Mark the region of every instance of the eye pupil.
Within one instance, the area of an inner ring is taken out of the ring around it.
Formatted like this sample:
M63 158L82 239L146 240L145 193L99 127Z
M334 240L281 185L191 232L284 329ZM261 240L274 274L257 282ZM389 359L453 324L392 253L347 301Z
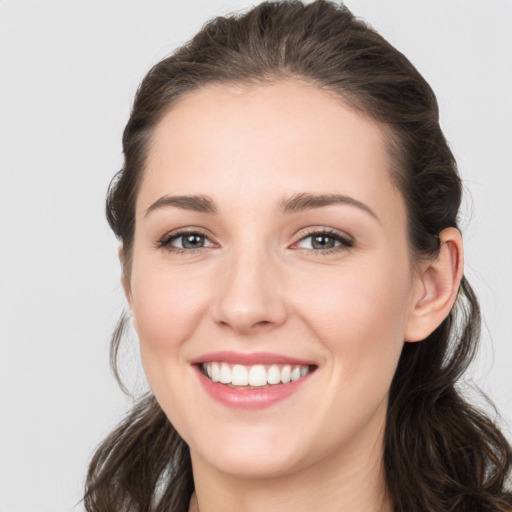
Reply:
M196 234L190 234L182 237L182 244L184 248L193 248L202 247L204 244L204 238L202 235Z
M324 235L318 235L313 237L312 244L313 248L318 249L334 248L334 241L333 237Z

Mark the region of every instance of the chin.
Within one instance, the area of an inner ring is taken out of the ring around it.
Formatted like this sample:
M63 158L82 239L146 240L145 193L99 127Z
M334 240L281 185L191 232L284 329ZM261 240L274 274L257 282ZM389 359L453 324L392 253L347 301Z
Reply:
M210 450L203 450L204 456L191 449L191 453L193 464L200 459L205 463L222 473L244 479L256 479L275 478L285 476L299 470L302 466L300 458L296 452L291 453L287 450L279 449L276 447L262 447L260 442L257 445L243 449L233 446L224 446L214 451Z

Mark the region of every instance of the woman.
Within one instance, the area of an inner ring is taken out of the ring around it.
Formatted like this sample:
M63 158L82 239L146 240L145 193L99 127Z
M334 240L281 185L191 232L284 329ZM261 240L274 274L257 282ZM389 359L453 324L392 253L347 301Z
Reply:
M318 0L306 6L299 2L264 3L242 15L212 20L188 44L155 66L141 83L123 139L125 164L108 191L107 217L119 241L124 288L140 344L143 365L152 391L96 452L89 470L85 502L87 510L174 511L261 510L440 511L511 510L512 494L505 488L512 461L510 447L496 426L462 398L455 385L474 354L479 332L478 301L463 275L463 246L456 219L462 191L454 159L439 127L437 102L431 89L406 58L342 6ZM113 362L127 321L124 317L116 329L112 346Z

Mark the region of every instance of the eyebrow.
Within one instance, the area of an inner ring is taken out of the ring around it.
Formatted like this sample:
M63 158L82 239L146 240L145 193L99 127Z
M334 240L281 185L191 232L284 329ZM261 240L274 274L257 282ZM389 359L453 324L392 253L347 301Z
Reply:
M278 209L284 213L289 213L328 206L338 204L345 204L357 207L370 215L379 222L378 217L367 205L352 197L340 194L322 194L298 193L282 200L278 204Z
M352 197L340 194L324 194L298 193L280 200L277 205L277 210L283 213L291 213L338 204L345 204L357 207L379 221L378 217L367 205ZM218 210L214 202L209 196L203 195L185 195L173 196L167 195L160 198L152 204L146 211L145 216L160 208L173 207L202 213L217 214Z
M173 207L204 213L214 214L218 213L217 209L212 199L207 196L201 195L189 195L171 196L167 195L160 198L152 204L146 211L145 216L146 216L155 210L171 206Z

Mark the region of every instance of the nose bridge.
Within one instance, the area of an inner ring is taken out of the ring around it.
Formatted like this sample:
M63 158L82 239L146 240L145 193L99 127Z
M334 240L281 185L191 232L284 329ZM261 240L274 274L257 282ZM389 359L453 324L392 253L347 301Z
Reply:
M224 325L228 325L238 332L246 333L266 325L279 325L284 322L286 315L285 303L280 284L278 263L264 243L254 243L254 239L237 245L233 247L226 258L215 303L214 312L215 320Z

